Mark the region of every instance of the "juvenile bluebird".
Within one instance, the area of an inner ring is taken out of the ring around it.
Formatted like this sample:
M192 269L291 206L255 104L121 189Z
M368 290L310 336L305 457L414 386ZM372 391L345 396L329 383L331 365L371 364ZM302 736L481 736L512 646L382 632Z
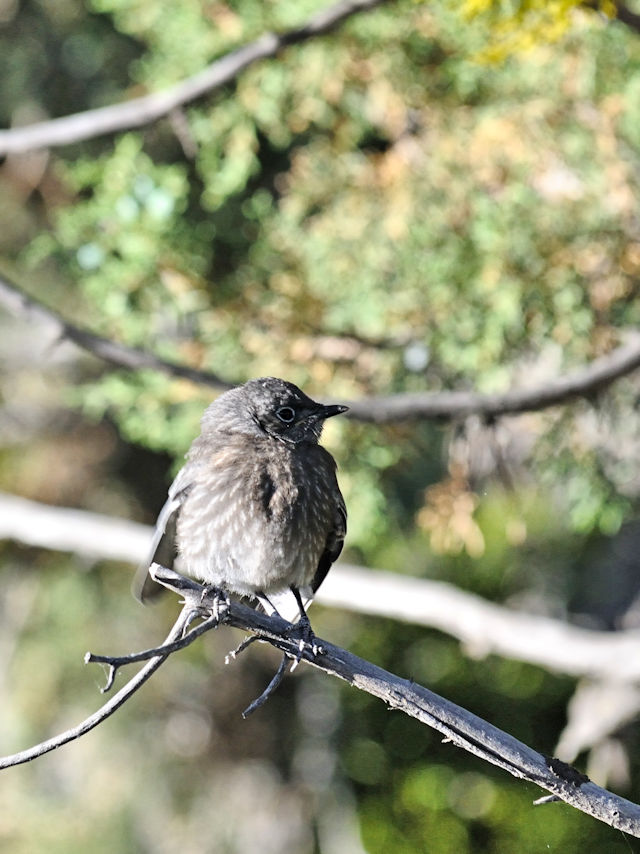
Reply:
M134 593L143 601L157 586L145 571L153 561L171 569L177 557L180 571L219 591L258 598L268 611L276 609L270 598L291 590L300 613L300 624L313 638L303 602L314 594L341 551L346 532L347 510L336 479L336 464L330 453L318 444L325 419L347 411L344 405L323 405L312 400L296 386L279 378L268 377L252 380L219 396L206 410L201 421L201 432L191 445L185 466L178 472L156 524L150 559L134 582Z

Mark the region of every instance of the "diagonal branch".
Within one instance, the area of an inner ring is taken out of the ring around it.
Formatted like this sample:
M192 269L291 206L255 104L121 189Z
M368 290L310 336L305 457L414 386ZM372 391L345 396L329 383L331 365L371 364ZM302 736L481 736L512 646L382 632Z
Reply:
M534 387L513 389L503 393L483 394L470 391L457 391L406 393L344 401L350 408L344 417L364 422L387 424L411 420L454 420L475 414L488 418L541 410L580 398L592 396L640 367L640 335L634 335L627 343L581 368ZM5 276L0 273L0 304L15 315L25 315L44 322L61 338L65 338L114 366L128 370L153 369L170 376L184 378L220 391L232 387L233 383L212 372L200 370L163 359L143 350L114 342L71 323L22 290Z
M211 372L194 369L161 358L141 349L118 343L93 333L69 322L35 298L26 294L5 276L0 273L0 303L15 316L24 316L42 323L58 338L70 341L111 365L129 370L151 369L170 376L186 379L221 390L231 388L233 383L228 382Z
M399 677L322 639L322 653L315 657L306 650L301 659L321 670L381 699L391 708L397 709L442 733L445 739L520 779L534 783L552 795L539 801L561 800L613 827L640 838L640 806L597 786L577 770L555 758L547 757L470 712L411 681ZM275 616L270 617L238 603L228 603L220 617L220 622L251 632L270 643L291 658L300 658L298 642L291 635L291 624ZM26 751L0 760L0 769L28 761L87 732L122 704L133 692L131 686L138 680L137 688L167 657L152 649L150 662L107 705L73 730ZM168 639L169 644L179 636L187 614L215 606L206 588L169 570L158 567L153 577L185 598L184 608Z
M342 0L315 14L303 25L280 34L266 33L256 40L231 52L212 63L200 72L167 89L124 102L14 129L0 131L0 156L10 153L70 144L107 134L148 125L178 108L233 81L245 68L262 59L274 57L286 47L306 41L329 32L351 16L372 9L381 4L385 0Z

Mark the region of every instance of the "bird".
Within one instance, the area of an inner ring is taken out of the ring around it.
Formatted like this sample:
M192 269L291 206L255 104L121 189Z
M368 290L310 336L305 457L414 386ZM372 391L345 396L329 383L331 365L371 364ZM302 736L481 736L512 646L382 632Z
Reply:
M324 421L349 409L341 404L326 405L314 401L293 383L274 377L260 377L226 391L209 405L201 419L201 433L192 443L183 466L174 479L156 523L149 559L141 566L134 582L134 595L143 602L159 587L147 572L153 562L171 569L178 558L181 571L212 589L258 600L268 613L280 613L274 602L291 592L306 639L313 637L304 602L312 598L341 552L347 529L347 511L337 480L335 459L319 443Z

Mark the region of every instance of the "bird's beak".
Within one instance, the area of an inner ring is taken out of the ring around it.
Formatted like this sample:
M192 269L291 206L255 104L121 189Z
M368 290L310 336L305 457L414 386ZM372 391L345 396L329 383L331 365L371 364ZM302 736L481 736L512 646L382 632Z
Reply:
M348 406L336 404L337 405L324 405L320 407L319 415L321 419L325 420L324 419L341 414L347 411L349 408Z

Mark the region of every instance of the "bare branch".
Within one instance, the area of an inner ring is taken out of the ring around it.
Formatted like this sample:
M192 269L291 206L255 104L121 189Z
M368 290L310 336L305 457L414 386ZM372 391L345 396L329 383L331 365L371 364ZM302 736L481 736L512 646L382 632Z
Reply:
M105 704L96 712L77 726L21 752L0 758L0 770L25 763L54 750L82 736L100 724L116 711L134 693L144 684L166 659L169 653L165 653L150 659L146 665L119 691ZM165 643L170 644L182 635L192 606L184 608L166 639Z
M534 664L555 672L625 683L640 683L640 657L636 654L640 644L640 632L636 630L608 632L577 627L551 618L527 613L492 603L448 584L379 570L337 563L327 577L315 598L320 604L356 612L393 618L413 624L435 628L461 640L468 654L477 658L493 654ZM153 529L149 526L79 510L55 507L0 492L0 539L13 539L32 546L75 552L92 558L124 560L136 565L147 557Z
M121 103L26 126L0 131L0 156L13 152L23 152L35 149L66 145L107 134L147 125L169 114L178 108L220 88L232 81L245 69L257 61L274 57L286 47L306 41L329 32L351 16L372 9L381 4L385 0L342 0L315 14L303 25L280 34L266 33L256 40L229 53L215 61L200 72L167 89Z
M275 616L269 617L243 605L231 602L221 617L221 622L249 631L270 642L291 658L300 659L384 701L389 707L397 709L442 733L445 739L520 779L525 779L547 790L550 794L599 820L630 834L640 838L640 806L599 787L571 766L555 758L544 756L491 724L412 681L403 679L324 640L317 639L322 653L314 656L308 649L300 655L298 643L290 634L291 625ZM192 597L193 607L208 605L207 588L166 569L155 565L154 578L170 589L174 589L188 601Z
M520 779L534 783L549 792L553 800L558 799L624 832L640 838L640 806L599 787L578 771L560 760L545 756L473 714L415 683L401 678L323 640L319 642L323 652L315 656L307 649L300 652L298 642L291 634L292 625L274 615L270 617L238 603L228 603L220 617L220 622L254 633L285 653L286 657L305 661L315 667L383 700L389 707L397 709L442 733L445 739ZM77 727L31 749L0 760L0 769L31 760L89 731L119 707L166 658L164 648L162 654L154 657L108 704ZM186 615L203 608L215 608L207 589L173 572L158 567L155 578L184 597L185 606L167 641L171 646L184 629ZM280 679L285 668L281 664L274 680ZM537 802L549 802L548 797Z
M117 560L139 564L147 555L151 538L151 527L124 519L115 518L87 511L57 507L0 492L0 539L11 539L24 544L47 549L72 552L94 559Z
M409 393L344 401L350 408L344 417L360 421L384 424L418 419L433 420L448 420L462 418L475 414L488 418L539 410L566 403L577 398L591 396L640 367L640 335L635 335L630 341L588 365L538 386L518 389L496 394L483 394L464 391ZM191 368L155 356L143 350L114 342L72 324L34 298L26 294L6 277L0 274L0 303L15 315L26 315L46 323L61 338L65 338L114 366L128 370L153 369L168 375L183 378L220 390L228 389L235 384L214 373Z
M561 800L602 821L640 838L640 807L597 786L570 766L556 759L546 757L482 719L413 682L401 679L343 650L328 644L323 640L324 655L312 664L383 700L392 708L398 709L442 733L447 740L486 761L498 766L518 778L527 780L547 790Z
M347 402L351 410L345 417L381 424L416 419L446 419L461 418L474 414L488 417L542 410L557 405L566 403L577 398L592 396L618 379L631 373L640 367L640 336L634 336L632 340L586 366L535 387L516 389L502 393L488 394L459 391L428 393L408 393Z

